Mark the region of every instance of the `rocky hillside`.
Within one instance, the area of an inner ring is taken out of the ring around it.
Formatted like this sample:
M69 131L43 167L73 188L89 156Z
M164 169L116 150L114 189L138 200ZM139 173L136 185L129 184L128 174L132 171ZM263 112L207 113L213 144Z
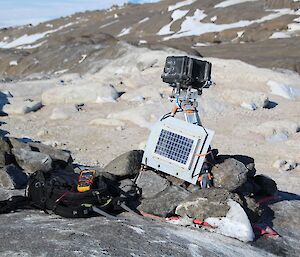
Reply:
M263 67L292 69L299 72L300 68L299 58L300 54L299 48L300 20L300 1L290 0L211 0L207 1L193 0L164 0L157 3L140 5L131 4L106 10L80 13L67 17L43 23L36 26L28 25L15 28L4 28L0 30L0 77L4 80L8 80L31 74L29 78L72 72L86 73L87 71L94 72L104 66L108 60L117 58L122 55L124 48L120 44L120 40L129 42L138 46L145 46L155 49L161 49L165 47L173 47L197 55L237 59Z

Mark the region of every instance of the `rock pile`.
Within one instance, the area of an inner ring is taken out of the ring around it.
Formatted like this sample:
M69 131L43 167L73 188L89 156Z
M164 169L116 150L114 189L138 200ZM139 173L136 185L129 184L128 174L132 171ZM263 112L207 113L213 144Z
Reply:
M184 181L150 169L141 170L141 163L143 151L134 150L123 154L114 159L102 169L97 167L98 176L107 176L116 181L124 194L140 195L138 202L132 203L139 211L164 218L178 216L184 219L205 221L215 226L215 231L225 235L235 237L243 241L252 241L254 236L250 222L257 222L262 214L262 210L255 200L257 196L275 195L277 191L276 183L271 179L262 175L256 175L254 160L246 156L232 156L220 155L216 157L211 171L214 177L214 187L207 189L200 189L200 187L188 184ZM38 142L26 141L9 137L0 139L0 182L1 194L8 190L15 189L24 189L27 185L28 176L39 170L45 172L67 170L77 171L70 153L66 151L57 149Z
M137 209L142 212L164 218L176 216L183 218L182 224L186 224L186 220L200 220L205 221L216 227L213 229L218 233L237 238L243 241L253 241L254 235L251 224L259 221L264 211L256 201L257 198L276 195L277 191L276 183L272 179L262 175L257 175L253 158L247 156L237 155L218 155L213 166L211 171L214 177L214 187L209 189L201 189L197 186L189 185L184 181L150 169L140 171L142 151L131 151L120 156L110 162L104 169L105 172L112 173L122 181L131 179L140 190L141 196Z
M0 139L0 187L7 189L24 189L27 185L28 176L38 170L48 172L57 169L65 169L72 168L72 162L73 160L70 153L66 151L56 149L38 142L33 142L11 137L5 137Z

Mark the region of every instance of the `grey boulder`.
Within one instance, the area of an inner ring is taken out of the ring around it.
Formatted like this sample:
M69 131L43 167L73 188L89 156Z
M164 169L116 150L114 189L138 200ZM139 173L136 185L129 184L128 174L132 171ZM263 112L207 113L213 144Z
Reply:
M141 150L134 150L125 153L119 156L113 160L104 167L104 171L120 177L130 177L138 174L141 167L141 163L143 155L143 151Z
M224 161L224 162L217 164L212 168L212 172L214 177L214 186L217 187L226 189L230 191L234 191L244 184L247 180L248 173L249 171L243 163L233 158L229 158Z
M186 216L190 218L203 220L209 217L225 217L230 208L227 203L229 199L235 198L233 194L228 191L224 189L216 188L211 188L209 189L201 189L192 193L183 201L177 206L175 213L178 215L183 217Z
M35 142L29 142L28 144L30 147L32 151L34 151L41 152L41 153L49 155L53 161L62 161L68 164L72 163L73 160L70 153L66 151L49 146L41 143Z
M142 200L142 202L140 206L138 206L138 210L154 215L160 216L161 217L165 217L170 216L175 214L175 210L178 205L185 199L189 196L190 192L180 187L176 186L172 186L168 187L163 191L152 198Z
M19 190L8 190L0 187L0 202L9 200L10 198L14 197L25 196L25 189Z
M153 197L167 188L170 184L170 183L167 179L163 178L157 174L153 171L149 170L141 171L136 181L137 186L142 189L142 198L151 198Z
M119 187L121 195L121 196L130 197L137 197L135 196L139 195L139 191L136 185L132 180L128 179L124 179L119 182L120 183L118 187Z
M28 177L27 176L22 170L13 164L9 165L4 167L5 168L0 169L0 187L7 189L22 189L26 187L28 181Z
M37 171L43 171L47 172L51 170L52 170L52 160L49 155L43 153L31 151L24 149L13 149L12 151L15 157L17 164L28 173L33 173Z
M7 138L0 138L0 165L3 166L7 164L8 164L8 159L10 151L10 147L7 141Z
M29 145L21 140L22 139L18 139L13 137L8 137L8 141L11 147L12 148L16 150L17 149L25 149L29 150L31 149Z

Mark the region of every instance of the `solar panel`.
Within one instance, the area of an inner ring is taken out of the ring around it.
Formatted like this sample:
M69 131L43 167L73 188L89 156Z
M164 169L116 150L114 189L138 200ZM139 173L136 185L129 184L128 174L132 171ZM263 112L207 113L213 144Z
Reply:
M186 164L194 141L191 139L164 129L162 129L156 145L155 152L155 153L180 163L185 164Z

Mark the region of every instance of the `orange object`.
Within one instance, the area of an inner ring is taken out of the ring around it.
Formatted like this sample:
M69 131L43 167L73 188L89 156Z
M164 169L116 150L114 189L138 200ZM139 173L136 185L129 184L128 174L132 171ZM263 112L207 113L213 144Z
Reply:
M212 153L211 152L210 150L209 152L208 152L205 154L195 154L195 156L200 156L198 157L206 156Z
M96 173L96 171L94 170L85 170L81 171L78 181L77 190L80 192L85 192L91 189L92 184L93 184Z
M194 110L187 110L184 112L189 113L194 113L196 111Z

